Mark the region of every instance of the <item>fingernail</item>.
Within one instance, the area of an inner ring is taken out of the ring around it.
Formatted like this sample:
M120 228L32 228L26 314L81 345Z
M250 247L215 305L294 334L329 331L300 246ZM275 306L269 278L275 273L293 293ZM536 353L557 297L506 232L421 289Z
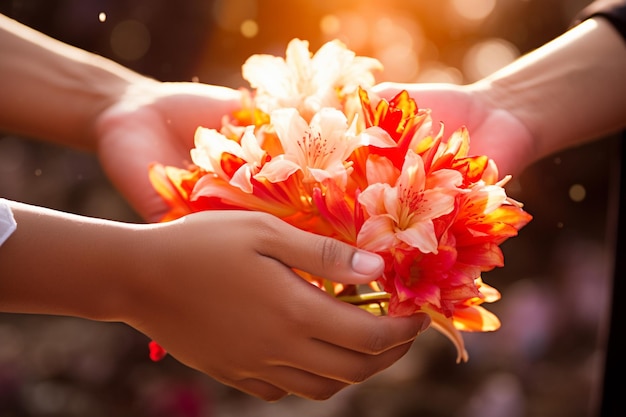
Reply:
M375 254L368 252L362 251L358 251L353 254L352 260L352 269L356 272L360 274L367 275L378 274L382 273L384 265L383 261L381 257Z

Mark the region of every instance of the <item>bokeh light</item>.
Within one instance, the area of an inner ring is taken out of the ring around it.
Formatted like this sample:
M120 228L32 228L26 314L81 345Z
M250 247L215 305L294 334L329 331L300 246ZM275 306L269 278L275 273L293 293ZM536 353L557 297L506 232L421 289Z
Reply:
M331 38L337 35L341 29L341 20L334 14L324 15L320 21L320 29L322 33L325 37Z
M259 29L258 24L255 20L249 19L245 19L242 23L240 27L241 34L246 38L252 38L256 36L257 36Z
M326 41L337 38L343 41L349 47L355 51L366 49L370 44L370 32L363 29L368 27L368 19L366 13L359 13L355 11L338 9L334 14L323 16L320 20L320 25L324 41Z
M463 69L469 82L475 81L489 75L512 62L519 56L519 52L513 44L501 38L493 38L478 42L470 47L465 56L463 62Z
M420 27L414 20L392 14L382 16L373 23L373 35L371 40L374 51L374 56L380 60L385 68L381 79L402 82L413 82L419 70L419 53L422 47L423 35Z
M213 16L214 22L220 27L228 31L233 32L239 31L243 23L249 20L254 20L257 16L257 11L258 5L256 0L240 0L236 1L228 0L216 0L212 2Z
M451 0L451 4L456 12L462 17L466 19L475 21L484 19L492 13L496 5L496 0Z
M150 47L151 39L151 34L142 22L135 20L126 20L117 24L113 29L110 39L111 47L115 55L121 59L127 61L134 61L138 60L144 56Z
M463 84L463 75L461 71L455 67L447 66L438 62L430 62L420 68L418 75L415 81L421 83L438 83Z
M586 190L584 186L580 184L574 184L568 189L568 194L571 200L575 202L579 202L583 201L586 197Z

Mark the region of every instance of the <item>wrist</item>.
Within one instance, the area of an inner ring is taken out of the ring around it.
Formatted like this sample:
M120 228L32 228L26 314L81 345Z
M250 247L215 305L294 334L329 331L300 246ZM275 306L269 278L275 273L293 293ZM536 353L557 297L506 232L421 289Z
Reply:
M141 82L146 78L108 59L58 41L4 16L0 15L0 48L5 56L11 56L15 59L0 59L0 88L4 96L13 99L0 101L0 129L17 134L89 150L95 150L93 123L98 114L122 96L130 84Z
M604 19L591 19L583 22L554 40L527 54L508 66L477 83L485 98L494 106L508 112L525 126L531 134L534 145L534 160L558 151L599 137L624 126L623 109L626 104L626 92L622 80L626 67L626 55L623 40Z
M110 288L110 301L102 304L102 321L118 321L123 322L137 329L142 330L148 325L152 318L145 315L152 311L166 311L162 304L167 295L165 293L173 288L163 281L175 277L178 271L170 269L173 265L169 243L173 237L168 235L172 226L180 222L176 220L166 223L144 224L132 224L130 233L126 233L121 251L118 256L121 260L120 265L120 272L116 277L116 284L114 288Z
M19 227L0 249L0 264L2 271L0 282L0 310L5 312L62 315L105 321L118 321L124 314L124 309L129 303L128 282L133 279L135 267L133 254L137 246L132 238L136 225L128 224L73 215L52 210L11 202L11 206Z

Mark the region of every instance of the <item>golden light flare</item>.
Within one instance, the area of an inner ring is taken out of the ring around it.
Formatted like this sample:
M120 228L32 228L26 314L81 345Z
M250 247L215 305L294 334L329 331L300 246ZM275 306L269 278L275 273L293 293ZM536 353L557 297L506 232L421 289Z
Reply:
M220 56L240 63L245 58L243 50L272 51L281 39L301 38L310 40L314 46L337 38L358 54L377 58L385 68L376 74L377 81L412 82L441 82L459 84L472 82L501 68L519 56L520 52L507 40L489 34L482 29L487 19L495 19L507 6L496 0L448 0L437 2L419 2L414 5L396 0L390 0L383 5L372 1L350 2L339 0L275 7L269 14L261 3L255 0L215 0L209 11L218 31L215 37L207 40L207 50L220 50ZM200 73L218 72L227 86L238 87L242 82L235 62L227 75L223 71L227 62L222 60L222 70L215 69L215 60L207 57L196 71ZM236 42L241 42L241 52L232 49ZM297 8L299 14L296 23L292 15ZM202 76L208 80L212 76Z

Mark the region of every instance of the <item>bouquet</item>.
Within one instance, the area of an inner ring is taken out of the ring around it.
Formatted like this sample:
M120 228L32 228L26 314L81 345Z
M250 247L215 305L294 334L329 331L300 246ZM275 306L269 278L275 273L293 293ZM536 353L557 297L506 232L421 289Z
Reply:
M481 305L498 300L501 294L482 280L481 273L505 265L499 246L532 219L519 203L507 196L504 186L511 176L500 178L495 162L484 155L469 155L470 135L464 127L445 137L443 124L434 127L429 109L418 108L415 100L405 90L388 101L367 92L375 83L374 72L383 68L377 59L357 56L338 40L326 43L313 55L306 41L295 39L288 44L285 58L266 55L252 55L243 66L243 75L252 89L241 89L244 97L239 111L224 116L220 130L197 127L194 149L189 150L193 164L187 167L164 166L155 162L150 168L150 178L156 190L172 207L164 221L202 210L252 210L268 212L298 228L337 239L383 256L386 265L383 274L368 286L341 285L300 271L295 271L312 284L340 299L362 306L375 314L406 316L422 311L430 315L433 327L448 337L457 348L457 362L468 361L462 331L494 331L501 325L497 317ZM153 342L153 357L165 353Z

